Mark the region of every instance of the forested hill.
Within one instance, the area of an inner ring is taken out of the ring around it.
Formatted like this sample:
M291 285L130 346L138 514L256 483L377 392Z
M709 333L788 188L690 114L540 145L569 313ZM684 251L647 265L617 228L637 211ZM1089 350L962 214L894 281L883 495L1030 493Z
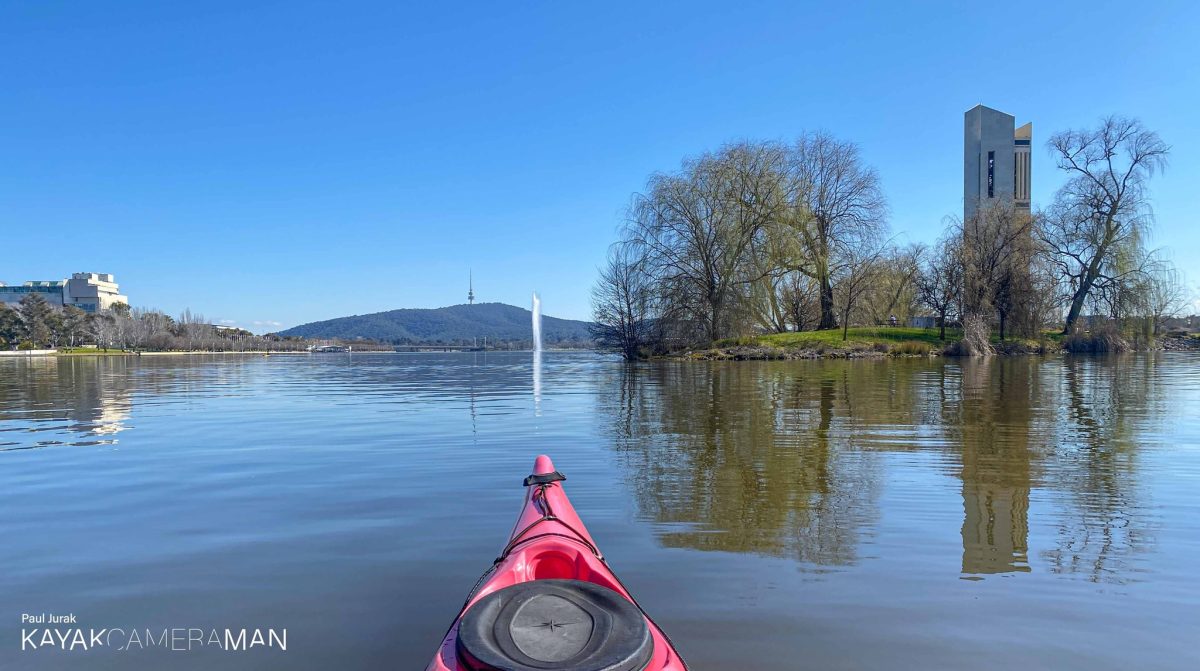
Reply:
M532 340L531 310L500 303L479 303L472 305L463 304L433 309L400 309L364 315L357 315L304 324L279 332L284 336L298 336L317 339L352 339L361 338L396 343L468 343L485 337L494 343L528 341ZM548 345L563 344L579 345L590 341L589 322L543 316L543 342Z

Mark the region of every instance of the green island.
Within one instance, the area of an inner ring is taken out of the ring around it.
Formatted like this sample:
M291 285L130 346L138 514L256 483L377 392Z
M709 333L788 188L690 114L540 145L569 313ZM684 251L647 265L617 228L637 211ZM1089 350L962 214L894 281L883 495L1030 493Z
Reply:
M714 343L712 348L688 352L688 358L716 359L852 358L878 356L930 356L946 354L948 349L954 348L962 339L962 328L947 328L944 341L937 328L901 327L859 327L845 329L834 329L768 334L719 340ZM992 345L998 353L1017 354L1040 354L1060 352L1065 337L1062 333L1046 331L1040 339L1026 338L1011 338L1001 341L997 333L991 336Z

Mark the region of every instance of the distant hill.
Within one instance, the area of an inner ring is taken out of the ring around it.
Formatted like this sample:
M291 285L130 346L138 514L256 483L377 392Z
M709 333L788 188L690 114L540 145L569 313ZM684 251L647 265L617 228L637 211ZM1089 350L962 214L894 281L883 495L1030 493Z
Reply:
M298 336L316 339L366 339L397 343L459 343L485 337L494 342L532 341L531 310L500 303L478 303L473 305L463 304L433 309L400 309L370 314L344 317L304 324L279 332L284 336ZM578 344L591 341L590 322L555 318L543 315L543 342L548 345L573 343Z

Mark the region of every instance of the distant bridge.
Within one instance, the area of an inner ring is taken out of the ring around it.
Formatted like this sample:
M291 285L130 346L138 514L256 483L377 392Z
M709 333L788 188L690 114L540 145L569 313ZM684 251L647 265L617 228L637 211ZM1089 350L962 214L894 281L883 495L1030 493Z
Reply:
M464 351L476 352L489 351L494 351L495 347L487 347L472 345L450 345L428 344L417 344L415 345L398 345L394 346L394 351L399 352L441 352Z

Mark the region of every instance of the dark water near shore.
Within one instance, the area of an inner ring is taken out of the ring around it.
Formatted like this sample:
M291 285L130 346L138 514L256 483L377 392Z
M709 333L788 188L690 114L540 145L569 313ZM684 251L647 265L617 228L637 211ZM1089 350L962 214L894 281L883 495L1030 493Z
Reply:
M469 588L499 550L519 508L522 480L537 452L549 453L568 476L567 492L626 584L672 636L694 669L1200 669L1200 357L1187 354L1096 358L622 364L590 353L547 353L539 366L526 354L0 359L0 669L295 669L424 668ZM288 628L288 651L21 650L21 613L74 613L81 628Z

